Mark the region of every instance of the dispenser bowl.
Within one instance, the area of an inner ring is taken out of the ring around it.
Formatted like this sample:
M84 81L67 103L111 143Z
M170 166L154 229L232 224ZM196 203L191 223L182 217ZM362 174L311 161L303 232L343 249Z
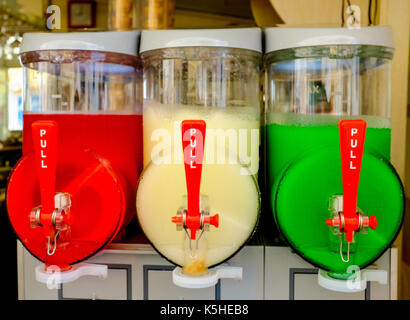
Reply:
M42 227L32 228L29 219L30 211L41 204L39 185L35 165L34 153L29 153L20 160L15 167L10 177L7 192L7 205L10 221L19 239L29 252L38 259L50 265L70 265L86 259L96 253L113 240L122 225L124 217L124 194L122 185L117 174L108 161L89 150L72 148L57 159L56 183L56 192L69 193L71 200L70 214L72 222L69 228L59 233L55 253L51 255L47 253L48 249L48 240Z
M250 174L249 169L239 164L203 164L201 184L201 199L207 199L210 215L219 213L219 228L211 226L209 231L205 231L200 241L207 240L207 247L204 259L206 268L212 267L225 261L238 252L252 235L257 225L260 207L260 193L254 176ZM187 193L184 168L184 164L157 164L150 162L144 170L139 183L136 200L138 220L146 236L156 250L165 258L176 265L183 266L186 250L184 243L186 236L184 230L177 231L175 223L171 223L171 218L176 215L178 209L185 206L184 199Z
M329 204L331 197L343 194L340 158L340 151L338 147L329 147L312 150L290 164L281 174L271 193L271 200L274 205L274 216L282 234L293 249L306 260L322 269L341 274L347 273L348 266L354 265L365 268L379 258L392 243L398 234L403 221L404 213L404 189L396 172L388 160L379 154L364 151L358 193L358 207L361 212L376 216L378 222L376 230L369 229L367 234L356 233L353 243L350 247L350 259L348 263L342 261L340 251L340 240L325 223L326 219L330 217ZM343 235L342 252L346 258L347 244Z

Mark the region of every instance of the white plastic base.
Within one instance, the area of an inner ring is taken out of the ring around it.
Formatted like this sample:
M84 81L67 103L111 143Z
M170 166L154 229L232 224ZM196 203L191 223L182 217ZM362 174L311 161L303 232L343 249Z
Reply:
M318 275L318 281L319 285L325 288L333 291L351 293L355 292L359 292L365 290L367 286L367 281L374 281L378 282L382 284L387 284L387 271L383 270L367 270L361 271L359 270L355 272L355 276L352 277L352 279L345 280L341 280L335 279L329 276L327 271L319 270Z
M242 267L237 267L223 266L224 265L208 270L208 273L200 276L190 276L183 273L181 267L176 267L173 271L173 283L178 286L186 288L205 288L210 287L216 285L219 279L224 279L229 278L234 279L239 281L243 279L242 278L243 271Z
M108 274L108 269L107 265L92 264L84 263L80 263L72 266L71 270L60 272L58 266L50 266L48 271L45 270L45 265L43 264L36 267L35 272L37 281L47 284L47 288L53 289L57 288L60 284L74 281L83 276L96 276L105 279Z

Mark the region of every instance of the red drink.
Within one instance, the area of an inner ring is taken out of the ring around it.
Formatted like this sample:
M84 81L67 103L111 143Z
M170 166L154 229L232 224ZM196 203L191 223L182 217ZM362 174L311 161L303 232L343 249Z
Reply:
M23 156L33 151L31 125L34 121L41 120L53 120L57 122L59 126L59 134L58 141L59 145L58 158L63 157L68 153L72 153L74 149L89 149L110 162L112 166L124 181L124 191L126 194L126 225L135 215L135 197L137 184L139 175L142 169L142 115L134 114L24 114L23 145Z
M24 115L23 144L23 159L10 180L9 193L21 195L21 200L9 199L20 215L10 215L10 219L18 234L24 245L36 256L49 264L61 265L61 261L73 263L86 259L112 241L120 229L130 222L136 214L135 197L138 178L142 168L142 116L137 114L40 114L28 113ZM71 196L72 205L71 209L73 220L69 232L62 232L57 240L57 249L54 255L47 254L44 235L41 228L31 229L27 216L33 208L41 204L37 177L32 165L24 165L33 153L33 146L31 124L39 120L52 120L58 123L58 139L56 185L56 192L68 192Z

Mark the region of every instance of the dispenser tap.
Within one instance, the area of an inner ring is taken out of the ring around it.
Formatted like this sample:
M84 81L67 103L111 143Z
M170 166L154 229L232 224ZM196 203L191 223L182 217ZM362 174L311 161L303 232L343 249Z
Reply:
M206 122L202 120L184 120L181 125L182 133L182 140L187 190L187 209L178 211L177 215L172 218L172 222L177 224L177 227L183 227L186 231L190 230L189 236L192 241L197 239L196 234L198 230L204 231L210 225L217 227L219 226L219 215L217 214L210 216L208 212L201 210L200 199L200 189L204 149L206 130Z
M349 247L353 241L355 232L367 231L368 227L375 229L377 225L377 218L373 215L369 217L357 211L357 197L360 175L364 147L366 128L366 121L359 119L344 119L339 122L339 131L343 190L343 211L338 213L337 217L325 220L327 225L337 227L340 232L344 233ZM341 248L341 254L343 261L348 262L343 259L342 250Z
M39 182L41 201L41 205L32 209L29 215L30 224L32 228L42 227L45 236L48 240L47 254L50 256L54 254L57 246L56 242L60 232L66 230L70 224L70 219L69 210L71 203L69 194L63 193L55 193L55 185L57 154L58 124L54 121L37 121L32 124L32 130L35 158L35 165Z

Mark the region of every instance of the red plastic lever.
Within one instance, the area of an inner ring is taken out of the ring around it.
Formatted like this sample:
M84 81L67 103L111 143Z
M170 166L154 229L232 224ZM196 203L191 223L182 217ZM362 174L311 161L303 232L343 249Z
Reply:
M201 226L200 193L200 189L202 169L206 131L206 122L202 120L184 120L181 125L182 135L182 141L184 157L184 162L187 190L187 200L186 227L191 231L190 236L192 240L196 240L196 232ZM219 217L217 214L211 217L204 217L204 224L211 224L218 228L219 222ZM182 223L184 218L176 216L171 218L173 223Z
M347 243L353 242L354 232L359 229L359 216L357 213L357 197L360 175L364 147L366 128L366 121L359 119L347 119L339 121L339 131L341 158L343 189L343 223L341 217L334 219L327 219L326 222L329 225L337 225L345 234ZM363 224L368 226L373 229L377 226L376 216L372 216L367 219L364 219Z
M360 119L354 120L347 119L349 120L341 120L339 123L339 132L341 156L342 175L343 185L343 209L346 237L347 242L353 242L353 232L358 229L359 223L357 212L357 197L360 175L365 140L366 126L366 122Z
M200 226L200 190L203 156L206 131L206 122L201 120L186 120L181 123L182 135L182 139L187 190L187 226L191 231L191 239L196 239L196 232Z
M58 126L57 122L49 120L41 120L32 123L32 135L35 158L35 165L39 182L41 201L40 221L43 228L43 234L48 238L47 255L45 260L46 268L55 263L52 257L57 246L56 241L57 229L69 221L69 216L54 215L55 205L55 189L58 137ZM62 262L58 262L58 265L61 270L68 270L72 267ZM50 252L50 246L54 247L54 251ZM52 241L52 246L50 241Z
M55 121L37 121L32 124L32 134L34 147L36 167L40 187L41 197L41 212L45 214L52 214L55 208L54 201L57 152L58 125Z

